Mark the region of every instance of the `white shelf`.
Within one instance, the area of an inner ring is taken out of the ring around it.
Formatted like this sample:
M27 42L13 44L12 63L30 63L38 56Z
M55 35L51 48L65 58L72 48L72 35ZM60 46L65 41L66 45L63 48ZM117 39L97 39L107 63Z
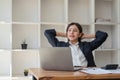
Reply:
M24 52L33 51L39 51L39 49L14 49L11 51L15 51L22 52L20 51Z
M11 22L1 21L0 20L0 24L11 24Z
M11 80L13 79L9 76L7 76L1 75L0 78L0 80Z
M12 24L25 24L28 25L26 24L35 25L39 25L41 23L35 22L12 22Z
M97 25L107 25L105 26L110 25L116 25L118 23L114 23L104 22L98 22L94 24Z
M11 76L14 78L21 78L19 77L23 78L21 77L25 78L24 77L28 78L32 78L32 75L28 73L28 76L24 76L24 74L15 74Z
M12 78L12 80L32 80L32 76L28 75L29 76L17 75L13 75Z
M117 49L98 49L94 50L98 52L99 51L105 52L104 51L106 52L107 51L117 51Z
M63 26L64 24L64 26L68 23L59 23L53 22L55 23L51 22L41 22L42 25L59 25Z

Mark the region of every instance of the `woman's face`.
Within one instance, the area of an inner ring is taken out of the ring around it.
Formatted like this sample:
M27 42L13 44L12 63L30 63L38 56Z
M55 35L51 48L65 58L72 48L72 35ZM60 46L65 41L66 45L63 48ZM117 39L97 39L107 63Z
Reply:
M79 30L76 25L71 25L68 29L67 34L67 38L68 38L70 42L78 42L78 38L81 36L81 32L80 34Z

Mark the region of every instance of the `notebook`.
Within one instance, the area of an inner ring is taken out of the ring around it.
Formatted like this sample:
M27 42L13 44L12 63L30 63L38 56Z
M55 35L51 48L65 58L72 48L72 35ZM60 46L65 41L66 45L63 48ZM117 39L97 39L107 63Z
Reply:
M49 47L45 48L40 48L40 60L41 68L45 69L46 70L58 70L69 71L73 71L81 69L82 67L79 66L75 67L73 65L72 57L71 53L71 49L68 47Z

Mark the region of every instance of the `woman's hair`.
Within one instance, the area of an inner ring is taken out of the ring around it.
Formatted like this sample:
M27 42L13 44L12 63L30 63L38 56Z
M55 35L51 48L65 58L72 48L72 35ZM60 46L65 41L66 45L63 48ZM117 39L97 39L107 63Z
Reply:
M70 26L75 25L76 25L77 29L78 27L79 33L82 33L83 29L82 31L82 27L79 23L73 22L69 24L68 25L66 30L66 34L67 33ZM79 36L78 41L81 41L81 37L80 38ZM68 39L68 41L69 41L69 40Z

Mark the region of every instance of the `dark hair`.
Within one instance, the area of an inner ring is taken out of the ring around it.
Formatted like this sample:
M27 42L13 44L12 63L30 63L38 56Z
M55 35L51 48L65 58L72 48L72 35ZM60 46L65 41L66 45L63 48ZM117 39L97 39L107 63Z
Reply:
M82 31L82 27L79 23L73 22L69 24L68 25L66 30L66 34L67 34L69 27L73 25L76 25L77 29L78 27L79 33L82 33L83 29ZM79 36L78 41L81 41L81 37L80 38ZM68 39L68 41L69 41L69 40Z

